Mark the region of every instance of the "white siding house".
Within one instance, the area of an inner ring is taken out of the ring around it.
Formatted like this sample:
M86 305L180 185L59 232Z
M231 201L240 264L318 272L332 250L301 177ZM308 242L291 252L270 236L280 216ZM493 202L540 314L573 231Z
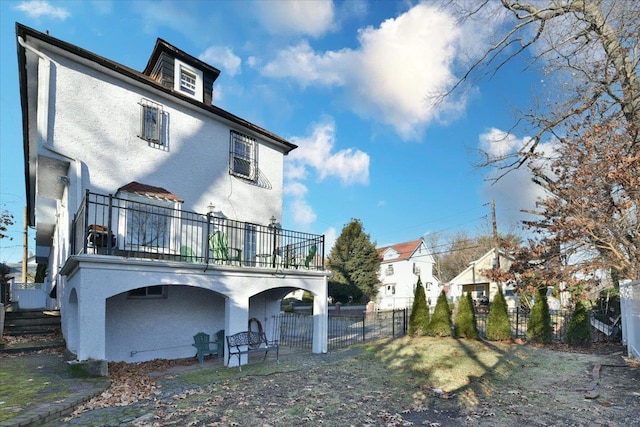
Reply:
M495 251L492 249L481 257L469 264L469 266L449 282L449 292L448 297L456 301L465 293L469 292L476 303L480 301L483 296L492 301L498 290L498 283L492 281L486 276L485 272L492 269L495 262ZM513 283L507 283L503 285L503 292L506 298L509 308L515 308L517 300L514 294L515 287ZM514 260L503 253L499 251L499 268L508 272Z
M416 284L419 277L424 287L427 301L431 306L435 306L437 298L441 291L438 280L433 275L434 259L422 238L413 241L382 247L377 249L381 261L379 275L380 284L377 297L377 307L381 310L408 308L412 307Z
M258 319L270 339L278 339L280 299L294 289L304 289L315 295L313 352L327 351L327 272L323 266L325 237L287 230L279 224L282 213L284 156L297 146L266 130L211 104L213 86L220 71L158 38L145 70L138 71L16 23L29 223L36 231L37 263L48 264L47 283L61 312L63 333L68 348L80 361L89 359L134 362L159 358L178 358L194 356L193 335L202 331L214 336L221 329L228 335L248 329L249 319Z

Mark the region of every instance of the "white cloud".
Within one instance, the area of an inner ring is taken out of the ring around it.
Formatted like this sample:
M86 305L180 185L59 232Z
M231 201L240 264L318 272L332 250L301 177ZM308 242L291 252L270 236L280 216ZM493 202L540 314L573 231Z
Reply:
M216 67L221 67L224 71L224 72L230 76L235 76L241 72L241 58L234 54L230 48L222 46L211 46L204 51L199 57L199 59Z
M307 192L307 187L303 184L299 182L294 181L287 184L284 189L284 193L289 196L300 197L304 197Z
M292 214L293 220L295 223L302 226L306 226L316 221L317 217L311 206L309 206L305 199L298 198L294 199L290 205L290 209Z
M334 152L335 140L335 123L329 119L315 125L310 135L305 137L294 137L290 140L299 147L291 153L286 160L286 175L288 179L305 177L307 173L300 170L310 167L316 171L319 180L323 180L328 177L337 177L343 185L360 184L367 184L369 180L369 155L357 149L350 148Z
M55 7L46 1L32 0L34 1L28 1L22 2L15 6L15 9L21 11L34 18L47 17L64 20L70 16L71 16L70 12L61 7Z
M336 241L338 236L338 234L337 230L333 227L330 227L323 233L325 237L325 246L324 244L325 252L325 256L328 256Z
M353 57L353 52L348 50L337 52L326 52L322 54L316 53L305 39L297 44L279 52L274 60L266 64L262 71L264 75L277 78L293 78L303 86L316 85L331 86L336 85L340 86L345 84L346 75L340 70L349 72L342 65L349 62L349 57Z
M306 197L308 189L303 181L307 180L312 170L320 181L330 177L337 177L343 185L364 184L369 183L369 155L359 150L351 148L334 152L335 142L335 125L333 121L327 118L324 121L313 126L309 135L304 137L293 137L289 139L299 147L285 158L285 183L284 192L288 201L287 206L294 223L300 226L306 226L316 221L316 214L308 203Z
M466 42L464 29L448 12L426 4L420 4L394 19L385 20L378 28L368 27L360 30L358 37L360 45L358 49L343 49L336 51L316 52L306 40L279 52L262 70L265 75L276 78L292 78L303 86L315 85L344 88L344 96L353 111L365 118L384 122L394 127L399 135L405 139L418 139L424 128L433 121L444 121L459 114L464 108L467 100L448 98L437 104L430 100L450 89L457 80L453 70L459 45Z
M544 190L533 182L529 168L524 165L519 168L511 171L495 182L496 173L505 173L504 169L497 170L493 169L485 177L482 193L487 200L495 200L502 217L497 219L504 226L509 227L518 226L522 220L529 216L521 211L534 209L537 200L545 196ZM492 128L479 136L481 149L491 155L500 157L517 152L532 140L528 137L518 138L514 135L496 128ZM550 153L553 149L551 144L543 144L539 148Z
M514 135L496 128L492 128L480 135L480 149L492 158L503 158L516 153L529 142L532 140L528 138L519 139Z
M335 12L332 0L318 0L314 1L300 0L272 0L265 2L256 2L256 15L266 29L273 34L300 34L309 35L313 37L318 37L333 29L335 24L333 23Z

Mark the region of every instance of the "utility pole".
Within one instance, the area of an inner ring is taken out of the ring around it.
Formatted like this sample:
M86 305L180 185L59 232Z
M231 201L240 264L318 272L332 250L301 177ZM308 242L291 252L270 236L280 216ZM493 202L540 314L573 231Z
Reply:
M495 201L492 199L491 203L492 215L493 240L494 246L494 258L493 267L498 270L500 267L499 242L497 224L496 212L495 207Z
M23 217L23 245L22 268L22 283L27 283L28 256L28 214L27 209L25 206Z

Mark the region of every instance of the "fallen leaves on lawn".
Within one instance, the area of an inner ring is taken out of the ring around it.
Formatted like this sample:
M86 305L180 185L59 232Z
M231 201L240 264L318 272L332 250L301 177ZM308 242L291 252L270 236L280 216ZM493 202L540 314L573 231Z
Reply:
M149 375L154 372L166 372L170 367L181 365L191 365L196 362L192 359L183 359L173 360L157 359L152 361L135 363L115 362L109 363L109 377L111 381L110 387L101 394L81 405L72 413L70 419L85 411L115 406L127 406L142 400L151 399L157 392L158 387L157 378Z

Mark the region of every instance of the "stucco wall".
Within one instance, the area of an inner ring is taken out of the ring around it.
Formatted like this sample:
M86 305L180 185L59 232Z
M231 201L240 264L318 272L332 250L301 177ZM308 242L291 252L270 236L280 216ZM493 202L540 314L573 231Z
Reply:
M257 183L250 183L229 174L229 126L214 115L169 96L127 83L59 56L51 55L57 63L51 99L55 116L50 122L49 142L83 163L82 189L89 188L95 192L114 193L120 187L132 181L163 187L184 199L183 209L205 213L209 202L228 217L266 225L273 214L280 220L282 207L283 153L257 137L260 178ZM140 102L143 97L161 105L167 122L168 138L164 146L155 146L138 137L140 129ZM42 155L52 155L48 152L41 151ZM76 206L68 206L75 213Z
M107 299L106 306L106 360L133 362L160 357L172 359L194 356L193 337L197 332L206 332L214 341L216 332L224 328L224 299L221 295L199 288L187 286L168 286L166 298L128 298L126 292Z
M203 265L159 262L152 260L119 260L111 257L83 256L75 269L68 274L64 294L63 316L72 321L64 323L65 335L71 337L68 346L82 361L89 358L110 360L140 361L158 358L190 357L190 343L194 334L203 330L211 335L223 328L227 334L247 330L249 318L259 318L269 339L277 338L272 319L280 312L279 300L293 289L301 288L312 292L320 305L316 311L319 316L326 315L327 282L324 274L309 272L302 274L274 275L272 271L255 269L229 268L204 270ZM126 292L133 289L156 285L169 285L167 299L126 299ZM326 351L326 323L319 319L319 328L325 327L324 335L314 336L314 352ZM80 304L70 303L75 293ZM142 351L156 348L157 352ZM141 351L132 356L131 351Z

